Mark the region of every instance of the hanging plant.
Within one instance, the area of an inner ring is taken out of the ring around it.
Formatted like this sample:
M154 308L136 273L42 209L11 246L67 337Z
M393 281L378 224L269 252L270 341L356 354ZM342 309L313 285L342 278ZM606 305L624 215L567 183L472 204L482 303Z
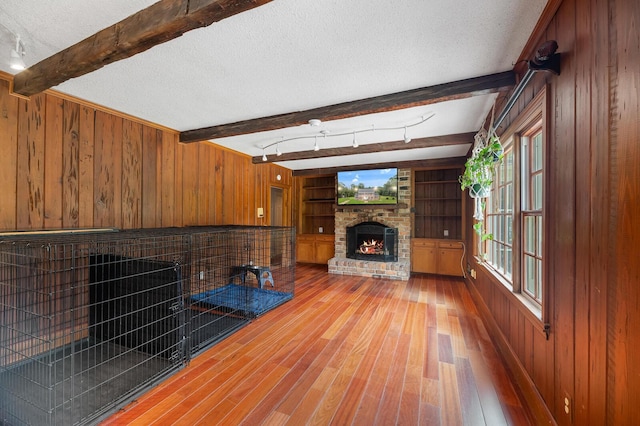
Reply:
M492 135L489 137L483 128L476 135L474 148L471 157L465 162L465 169L463 173L459 178L462 190L469 189L469 196L475 200L474 218L477 221L473 227L475 231L481 237L479 243L493 238L492 234L486 234L484 231L484 225L483 221L484 217L485 199L489 197L491 188L495 174L496 167L503 161L504 150L498 136L491 130Z
M459 178L462 190L469 188L471 197L474 198L484 198L488 197L488 191L492 185L495 172L495 167L502 161L503 155L503 149L498 137L494 135L489 140L488 144L475 151L471 157L466 161L464 173Z

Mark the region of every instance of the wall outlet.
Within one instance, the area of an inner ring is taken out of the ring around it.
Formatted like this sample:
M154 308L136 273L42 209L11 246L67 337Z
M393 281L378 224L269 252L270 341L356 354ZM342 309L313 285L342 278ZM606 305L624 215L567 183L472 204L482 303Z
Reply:
M475 269L471 269L470 272L471 277L474 279L476 279L476 271Z
M199 275L199 279L202 280L204 280L204 271L200 271Z
M444 236L447 237L449 236L449 232L446 228L444 231Z
M323 227L319 227L318 230L319 233L323 233L324 230Z
M260 218L264 217L264 208L260 207L258 207L257 210L257 217Z
M572 419L572 401L570 396L566 391L564 392L563 403L564 407L563 408L564 413L568 416L569 416L569 419Z

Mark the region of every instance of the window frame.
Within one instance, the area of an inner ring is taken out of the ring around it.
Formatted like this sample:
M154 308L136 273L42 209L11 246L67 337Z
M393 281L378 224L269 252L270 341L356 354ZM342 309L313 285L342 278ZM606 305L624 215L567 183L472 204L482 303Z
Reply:
M513 286L513 255L514 251L513 228L515 212L515 206L513 198L511 196L511 209L503 209L497 205L500 199L494 193L503 190L506 192L510 188L515 188L515 154L513 149L513 145L510 141L503 145L504 149L504 159L497 171L495 183L491 188L491 194L487 202L487 206L485 214L485 218L486 228L491 223L495 224L496 219L502 225L499 233L493 228L493 239L484 242L482 246L482 251L489 259L487 262L492 268L499 275ZM504 262L490 263L490 259L494 258L495 250L500 248L504 248ZM506 228L506 224L510 217L511 223L511 241L508 243ZM511 251L511 269L507 270L507 265L506 254L509 248ZM510 180L508 177L508 160L510 157L512 161L511 173ZM488 250L487 246L491 246L492 250Z
M514 159L513 170L513 182L512 259L512 266L511 277L507 276L486 261L481 263L496 280L510 293L514 295L533 316L543 323L548 323L550 310L549 293L549 252L548 248L550 224L549 217L549 155L549 125L547 99L547 88L545 85L501 135L505 151L512 150ZM530 135L537 134L536 130L540 130L542 134L542 208L534 211L523 209L523 203L521 197L523 193L522 186L523 173L521 167L523 159L522 148L522 139ZM542 254L541 287L542 294L539 301L527 293L523 282L524 244L523 227L524 216L538 213L542 218L542 239L541 250ZM474 247L481 247L482 253L477 253L481 258L487 251L491 242L485 242ZM485 221L492 215L485 210ZM496 187L494 182L491 198ZM484 223L489 230L489 222ZM495 202L489 198L488 202Z
M544 161L538 170L533 170L534 154L533 156L535 136L539 135L543 138L542 151L543 161L546 156L546 150L544 146L544 136L543 121L541 117L538 121L534 122L525 130L520 138L520 146L522 155L520 175L522 180L521 191L520 219L521 261L520 267L521 293L532 300L532 302L542 307L544 294L544 277L536 266L535 270L534 291L530 292L526 283L524 283L526 274L525 270L527 258L532 258L534 263L540 262L544 266L542 245L537 237L538 226L542 227L541 236L543 244L545 240L545 224L543 212L545 191L544 187L545 173ZM543 196L541 208L536 208L534 195L533 184L536 175L541 175ZM527 248L526 239L528 235L525 231L527 218L534 218L534 246L532 251ZM536 223L539 216L541 224Z

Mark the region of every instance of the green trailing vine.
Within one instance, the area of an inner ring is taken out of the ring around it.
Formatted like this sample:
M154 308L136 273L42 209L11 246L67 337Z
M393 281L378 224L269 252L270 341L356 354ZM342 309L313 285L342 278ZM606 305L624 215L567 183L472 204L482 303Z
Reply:
M493 234L485 233L484 226L484 215L485 203L484 198L488 198L494 177L496 168L502 162L504 154L504 150L498 136L494 134L488 138L480 132L476 136L476 146L471 157L466 160L464 172L459 178L462 190L469 189L470 196L475 199L476 204L474 216L476 222L473 226L474 230L480 237L480 242L493 239ZM483 140L487 140L486 145Z

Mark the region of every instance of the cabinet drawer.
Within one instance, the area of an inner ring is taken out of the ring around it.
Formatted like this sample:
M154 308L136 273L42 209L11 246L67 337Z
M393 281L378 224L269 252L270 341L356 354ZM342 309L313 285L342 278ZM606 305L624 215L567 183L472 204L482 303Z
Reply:
M462 243L460 242L442 242L442 241L438 243L438 246L441 248L462 248Z
M414 247L424 247L435 248L436 246L436 242L434 241L422 240L418 239L414 239L412 242Z

